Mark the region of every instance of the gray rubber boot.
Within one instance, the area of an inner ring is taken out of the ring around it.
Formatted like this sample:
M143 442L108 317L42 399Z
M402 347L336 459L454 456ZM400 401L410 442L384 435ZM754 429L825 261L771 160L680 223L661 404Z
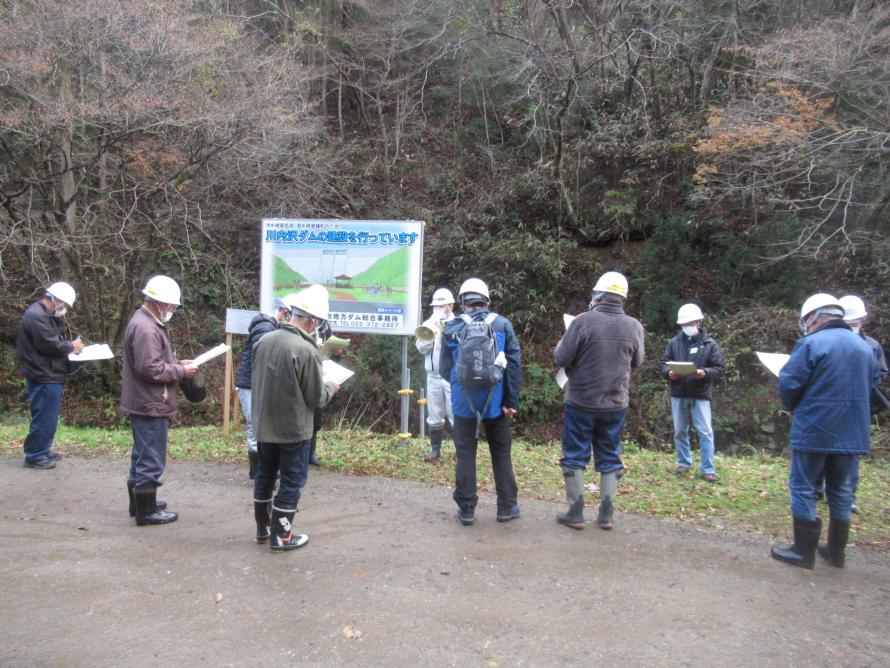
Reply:
M601 473L600 494L600 504L597 521L600 528L606 530L611 530L613 527L613 521L614 499L617 494L618 479L617 472Z
M441 449L444 432L444 427L439 427L437 428L430 428L429 434L430 438L430 444L431 448L429 453L424 456L424 461L431 462L438 460L441 454Z
M578 530L584 529L584 519L583 515L584 503L584 493L583 470L561 467L564 478L568 508L566 512L558 512L557 517L557 522Z

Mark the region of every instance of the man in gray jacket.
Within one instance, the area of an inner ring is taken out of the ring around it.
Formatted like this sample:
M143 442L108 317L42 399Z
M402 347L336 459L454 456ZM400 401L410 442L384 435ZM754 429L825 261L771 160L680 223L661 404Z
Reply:
M324 381L321 360L314 336L315 332L328 318L328 290L320 285L313 285L284 299L291 310L290 318L282 322L277 330L262 337L253 350L251 369L252 402L251 408L257 442L258 463L254 485L254 508L258 543L269 541L271 551L295 550L308 542L308 534L294 534L292 524L303 487L307 481L310 443L313 433L314 409L328 403L340 386L330 381ZM275 480L280 471L280 485L273 502Z
M178 284L170 277L159 275L150 278L142 292L146 300L130 319L124 333L124 356L122 368L122 392L120 404L121 412L128 414L133 435L130 472L127 484L130 500L130 515L135 517L137 526L164 524L175 521L178 517L176 513L166 511L166 503L156 501L157 488L163 483L159 480L165 469L169 420L177 412L177 387L180 380L193 377L199 368L189 360L177 361L166 325L180 304L181 292Z
M629 378L631 369L640 367L644 360L644 334L642 325L623 311L628 285L625 276L616 272L605 272L595 284L590 310L574 319L554 351L555 364L564 367L569 380L565 392L563 455L560 462L564 477L568 510L557 514L557 522L575 529L584 529L584 489L583 472L593 455L596 470L601 474L598 526L607 530L613 527L614 498L617 492L617 475L623 468L620 437L629 404Z

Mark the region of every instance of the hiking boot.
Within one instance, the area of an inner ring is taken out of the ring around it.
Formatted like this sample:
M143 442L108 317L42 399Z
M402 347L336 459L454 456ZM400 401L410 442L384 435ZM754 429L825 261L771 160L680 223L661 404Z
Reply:
M683 474L688 473L691 469L691 467L680 465L678 465L675 470L676 475L677 474Z
M568 507L566 511L557 513L557 522L578 530L583 530L585 524L583 515L584 503L584 495L583 470L561 467L564 479Z
M786 549L775 546L771 547L771 556L775 559L799 567L812 570L814 566L816 550L821 532L821 520L811 521L795 517L793 519L794 543Z
M475 520L474 515L474 510L468 509L459 508L457 512L457 517L461 524L465 526L473 525Z
M50 460L55 461L59 461L63 459L63 457L60 453L56 452L50 452L47 456Z
M716 483L718 479L717 480L717 476L713 473L704 473L706 474L702 474L702 479L707 482L710 483Z
M26 468L46 470L55 468L56 464L48 455L34 460L24 460L23 465Z
M520 507L515 503L510 509L504 510L498 510L496 517L497 522L505 523L520 518Z

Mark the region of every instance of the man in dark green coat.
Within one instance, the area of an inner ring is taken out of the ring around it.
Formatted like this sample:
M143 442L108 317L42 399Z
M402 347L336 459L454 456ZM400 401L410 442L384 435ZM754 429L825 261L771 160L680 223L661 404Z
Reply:
M309 444L313 433L313 410L328 403L340 386L323 379L322 364L313 333L328 319L328 292L322 285L312 285L299 293L286 297L284 302L292 310L289 319L282 322L279 329L262 337L252 351L251 384L252 388L251 409L257 441L258 461L254 492L254 504L257 527L257 542L269 541L272 550L291 550L308 543L308 534L293 534L292 524L300 496L308 475ZM280 485L273 502L274 483L280 471Z

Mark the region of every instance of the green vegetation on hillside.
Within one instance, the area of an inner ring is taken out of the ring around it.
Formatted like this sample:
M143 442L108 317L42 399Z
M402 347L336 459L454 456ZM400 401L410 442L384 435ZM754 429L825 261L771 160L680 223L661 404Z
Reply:
M273 283L276 288L280 288L284 286L292 289L303 284L307 283L307 280L303 275L291 268L283 258L273 254L273 265L272 269Z
M362 286L367 284L397 288L407 288L407 284L409 260L409 249L401 248L379 259L368 268L352 278L352 286Z

